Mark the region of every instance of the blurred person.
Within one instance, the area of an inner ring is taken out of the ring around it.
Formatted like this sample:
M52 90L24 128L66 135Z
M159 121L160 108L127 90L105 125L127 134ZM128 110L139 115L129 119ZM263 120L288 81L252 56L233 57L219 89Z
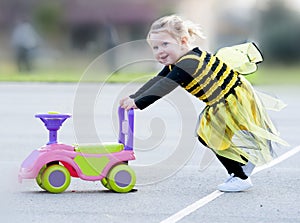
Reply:
M255 166L264 164L272 160L274 154L271 141L285 145L289 145L280 138L278 133L270 119L260 98L251 85L241 74L253 73L257 68L256 63L262 61L261 54L254 44L248 43L221 49L215 55L202 50L198 47L193 48L191 45L196 37L203 37L199 26L176 15L171 15L159 19L153 23L148 34L147 39L156 60L165 66L158 75L146 82L137 92L120 100L120 106L126 109L144 109L179 86L207 104L200 115L196 133L200 142L212 150L230 175L228 179L217 187L220 191L229 192L237 192L247 190L253 186L250 176ZM269 101L275 100L280 101L269 97ZM232 138L237 137L238 142Z
M14 49L15 53L15 58L18 69L21 72L25 71L29 72L32 71L33 67L33 55L39 45L40 41L40 39L37 33L33 27L29 22L27 19L23 19L19 21L18 21L12 33L12 45Z
M106 46L106 49L109 50L117 45L119 41L119 38L118 33L115 27L112 23L108 22L105 24L104 25L104 30Z
M117 57L115 50L112 49L117 46L119 42L119 36L117 30L113 24L108 21L108 22L105 23L103 28L104 32L105 40L105 49L107 52L107 63L109 67L109 69L115 73L119 72L118 71L114 69L118 68L116 66L116 55Z

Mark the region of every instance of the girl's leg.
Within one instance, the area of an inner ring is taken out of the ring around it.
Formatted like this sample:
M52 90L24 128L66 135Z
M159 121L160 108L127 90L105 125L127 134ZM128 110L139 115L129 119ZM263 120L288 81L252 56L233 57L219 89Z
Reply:
M226 169L229 174L234 174L235 177L238 177L242 179L247 179L248 177L244 172L242 166L244 165L238 162L216 154L216 155L218 159L223 165Z
M238 192L247 190L253 186L252 182L251 181L248 177L243 170L243 164L240 163L230 159L220 156L216 154L216 155L219 160L227 170L229 174L233 175L229 178L223 183L217 186L218 190L225 192ZM198 136L199 141L204 145L209 148L205 142Z
M248 177L244 172L242 166L244 165L238 162L224 157L217 154L216 155L216 156L218 159L226 169L229 174L229 175L234 174L234 176L238 177L242 179L247 179ZM205 146L209 148L203 139L199 136L198 135L198 140ZM247 161L246 159L245 161Z

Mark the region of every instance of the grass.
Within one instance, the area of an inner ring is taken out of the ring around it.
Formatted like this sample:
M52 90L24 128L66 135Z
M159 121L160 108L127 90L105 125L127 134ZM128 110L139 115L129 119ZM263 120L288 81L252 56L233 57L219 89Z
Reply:
M120 71L116 73L111 74L104 70L98 70L98 68L89 68L90 61L79 61L75 60L64 64L60 63L49 65L44 66L42 65L36 66L32 72L19 72L16 67L12 62L8 62L0 64L0 82L66 82L77 82L81 81L88 82L125 82L136 81L143 82L156 73L142 73L137 71L133 72L125 69Z
M149 74L131 73L121 73L113 74L109 76L108 75L90 76L86 78L82 79L83 75L84 74L77 71L65 70L60 70L58 71L46 71L40 72L36 71L31 73L20 73L0 74L0 82L51 82L55 83L58 82L62 82L73 83L81 81L86 82L101 82L120 83L124 83L134 81L141 82L145 82L145 77L150 77L155 75L150 73Z
M144 73L123 71L109 75L105 74L105 72L98 71L93 74L84 75L84 66L81 67L82 64L76 66L76 62L74 65L63 66L52 68L37 68L34 72L26 73L19 73L14 66L8 63L0 67L0 82L77 82L81 81L90 82L113 82L111 83L120 82L126 82L137 81L142 82L148 79L156 73ZM246 77L250 82L256 85L300 85L300 66L289 67L279 66L260 66L257 72Z
M260 67L256 73L246 76L249 81L254 84L259 85L300 85L300 66L298 65L296 66L264 66Z

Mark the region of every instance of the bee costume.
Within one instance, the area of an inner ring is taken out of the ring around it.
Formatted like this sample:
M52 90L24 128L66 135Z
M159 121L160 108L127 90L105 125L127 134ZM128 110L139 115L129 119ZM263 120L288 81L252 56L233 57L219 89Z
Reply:
M195 48L180 58L174 65L166 66L163 69L158 75L150 80L135 93L129 97L134 99L136 105L139 109L143 109L170 92L179 85L197 98L206 103L206 106L200 115L197 131L197 135L201 142L214 151L218 156L227 158L238 162L244 164L249 160L256 165L264 164L273 158L272 141L285 145L288 144L280 138L278 133L265 111L265 107L270 105L269 108L280 109L284 106L280 101L265 95L258 95L246 79L240 74L247 74L255 72L257 68L256 64L263 60L259 51L253 43L247 43L239 45L220 49L215 55L210 54L197 48Z

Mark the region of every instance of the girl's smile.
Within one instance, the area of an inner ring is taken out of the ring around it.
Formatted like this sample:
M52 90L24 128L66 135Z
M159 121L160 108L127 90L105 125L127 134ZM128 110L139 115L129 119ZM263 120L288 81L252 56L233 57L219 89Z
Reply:
M173 64L182 56L188 51L187 42L183 39L180 43L172 36L167 32L159 32L157 33L152 33L150 34L149 43L152 49L155 59L160 63L167 66L168 65Z

